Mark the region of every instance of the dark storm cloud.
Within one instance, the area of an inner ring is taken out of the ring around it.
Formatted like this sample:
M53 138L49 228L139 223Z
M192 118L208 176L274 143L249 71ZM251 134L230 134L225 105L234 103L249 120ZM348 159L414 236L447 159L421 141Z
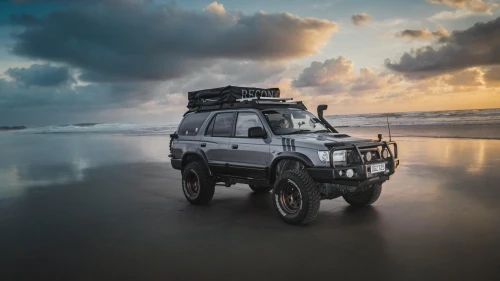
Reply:
M425 28L426 29L422 29L412 30L408 29L396 34L396 37L408 38L413 39L427 39L435 37L438 38L445 37L449 36L449 34L445 28L442 27L436 30L437 31L432 32Z
M137 99L147 98L136 94L137 91L142 91L148 88L143 85L137 85L133 83L128 83L120 85L106 84L91 84L83 86L71 85L66 84L55 87L43 87L35 86L27 87L20 85L14 81L10 81L0 78L0 123L6 125L31 125L63 124L83 122L90 120L98 121L96 116L101 112L105 110L122 109L135 106L141 102Z
M37 86L25 87L14 81L10 81L0 78L0 111L5 110L38 108L53 109L69 113L75 111L84 111L120 107L136 106L142 102L153 99L152 88L156 86L154 83L123 83L119 84L107 83L80 85L61 84L57 86Z
M12 24L15 24L27 26L39 25L43 23L42 22L40 19L33 15L27 14L11 14L9 17L9 19Z
M351 20L355 25L360 26L364 24L372 19L371 15L370 15L366 13L362 13L360 14L356 14L351 16Z
M487 70L484 75L484 79L487 84L487 85L494 86L500 86L500 66L496 66L488 69Z
M57 67L46 64L42 65L38 64L34 64L27 68L10 68L4 73L14 79L18 83L28 87L31 86L39 86L48 87L57 86L62 84L71 83L75 82L74 78L72 77L68 68L66 67Z
M484 23L477 23L469 29L461 31L455 31L448 37L441 37L439 45L420 48L406 53L400 58L399 62L392 62L386 59L386 66L395 71L406 73L426 73L430 75L439 74L446 72L452 72L458 70L476 66L483 66L500 64L500 17L492 21Z
M46 16L38 19L26 15L17 18L16 23L24 25L24 30L14 35L15 42L12 52L20 56L64 63L82 69L82 80L102 82L107 81L126 81L165 80L185 76L211 64L213 60L222 58L238 60L284 60L302 57L316 52L326 41L337 27L336 23L315 18L303 18L287 13L278 13L268 14L261 12L251 15L226 12L223 6L215 2L207 6L202 13L188 12L173 4L165 5L156 5L149 2L129 1L111 1L107 0L95 5L86 5L53 12Z

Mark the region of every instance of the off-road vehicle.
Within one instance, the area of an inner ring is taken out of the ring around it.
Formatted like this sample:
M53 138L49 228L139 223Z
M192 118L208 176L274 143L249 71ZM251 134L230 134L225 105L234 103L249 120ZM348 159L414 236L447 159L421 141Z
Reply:
M248 184L254 192L262 193L272 191L272 201L278 215L286 222L292 224L305 224L311 222L317 215L322 199L332 199L342 196L348 204L358 207L370 205L378 199L382 190L382 184L394 174L399 164L396 142L382 141L382 134L375 140L356 138L340 133L325 120L322 112L327 109L327 105L318 105L318 117L308 112L303 103L289 98L280 98L280 92L278 88L264 89L227 86L222 88L203 90L188 93L188 109L176 132L170 135L170 154L172 167L182 171L182 189L187 200L193 204L207 204L212 200L216 184L223 184L229 187L236 183Z

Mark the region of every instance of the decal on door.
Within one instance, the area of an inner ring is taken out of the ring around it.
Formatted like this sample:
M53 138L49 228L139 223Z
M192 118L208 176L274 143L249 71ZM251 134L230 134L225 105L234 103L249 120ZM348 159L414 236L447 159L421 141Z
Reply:
M282 145L283 151L296 151L295 142L295 140L294 139L282 138Z

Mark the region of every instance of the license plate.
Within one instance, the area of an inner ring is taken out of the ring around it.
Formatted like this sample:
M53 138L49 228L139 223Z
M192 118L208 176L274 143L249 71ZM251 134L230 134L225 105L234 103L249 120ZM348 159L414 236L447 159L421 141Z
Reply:
M385 170L385 163L381 163L383 164L377 164L371 165L371 171L372 175L374 173L384 172Z

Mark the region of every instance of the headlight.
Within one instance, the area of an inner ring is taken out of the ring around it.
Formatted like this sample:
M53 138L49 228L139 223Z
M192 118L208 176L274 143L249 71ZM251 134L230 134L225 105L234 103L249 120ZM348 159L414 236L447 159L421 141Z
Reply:
M330 161L329 156L329 151L318 151L318 156L320 160L321 161L325 163L328 163Z
M344 150L339 150L341 151L336 151L333 153L333 157L332 161L335 162L345 162L346 160L346 151ZM330 161L330 152L328 151L318 151L318 156L321 161L327 163Z
M346 151L344 150L340 150L338 151L334 151L333 156L332 162L345 162L346 160Z

